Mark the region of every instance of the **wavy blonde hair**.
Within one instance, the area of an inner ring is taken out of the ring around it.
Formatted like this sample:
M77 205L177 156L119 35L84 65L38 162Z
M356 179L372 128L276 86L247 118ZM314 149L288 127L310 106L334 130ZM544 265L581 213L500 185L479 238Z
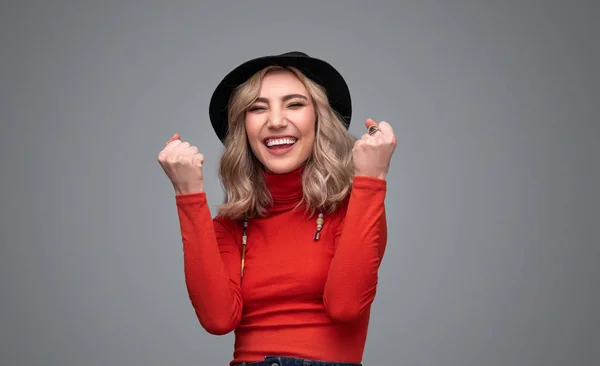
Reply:
M270 72L287 70L292 72L306 87L314 105L316 116L315 140L311 155L306 162L302 179L303 197L298 206L305 202L307 211L312 216L318 208L327 214L334 211L350 192L354 173L352 151L356 138L350 134L343 124L340 115L330 107L326 92L321 86L308 78L296 68L291 67L269 66L256 73L245 82L236 88L230 99L228 109L228 133L224 141L224 151L220 160L219 175L225 194L224 203L218 207L219 215L233 219L264 216L266 209L272 202L272 198L265 184L263 167L250 148L245 127L245 112L258 97L264 76Z

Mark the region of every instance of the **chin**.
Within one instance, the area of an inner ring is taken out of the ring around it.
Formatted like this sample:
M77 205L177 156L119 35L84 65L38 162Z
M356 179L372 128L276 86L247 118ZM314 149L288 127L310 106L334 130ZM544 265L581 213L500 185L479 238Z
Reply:
M277 158L273 159L273 158L260 159L263 166L266 171L275 174L285 174L293 171L299 168L305 164L307 160L297 156L295 157L289 157L286 159Z
M293 171L299 168L302 164L292 164L294 165L286 164L264 164L265 169L269 172L275 174L285 174Z

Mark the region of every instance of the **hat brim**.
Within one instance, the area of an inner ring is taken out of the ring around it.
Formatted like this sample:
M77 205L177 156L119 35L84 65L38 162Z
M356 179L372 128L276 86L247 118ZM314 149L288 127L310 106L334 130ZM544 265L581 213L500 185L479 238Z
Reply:
M231 94L237 86L243 83L254 74L265 67L272 65L276 65L285 67L290 66L297 68L310 79L319 84L326 90L330 105L341 117L347 130L350 124L352 112L351 99L348 85L342 76L335 68L325 61L302 54L291 54L260 57L245 62L234 69L225 76L214 91L209 104L209 115L213 128L219 139L223 142L226 137L228 129L228 105Z

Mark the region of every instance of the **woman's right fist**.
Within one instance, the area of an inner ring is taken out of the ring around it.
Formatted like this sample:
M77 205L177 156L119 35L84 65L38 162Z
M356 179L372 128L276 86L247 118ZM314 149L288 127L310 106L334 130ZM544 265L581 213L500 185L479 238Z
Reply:
M164 148L158 155L158 161L161 166L172 183L176 194L184 194L204 192L204 183L202 171L202 167L204 160L203 155L199 152L197 147L191 145L187 142L181 142L179 133L175 133L165 144Z

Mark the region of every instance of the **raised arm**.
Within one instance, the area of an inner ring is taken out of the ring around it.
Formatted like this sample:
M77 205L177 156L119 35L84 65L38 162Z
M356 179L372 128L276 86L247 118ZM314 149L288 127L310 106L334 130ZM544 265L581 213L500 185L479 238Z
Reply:
M158 160L174 187L183 246L185 279L191 302L201 324L211 334L225 334L235 329L241 318L242 300L240 285L240 252L235 240L233 225L229 221L218 218L212 219L206 198L202 168L204 157L199 152L197 147L181 141L177 132L166 142L165 146L158 156Z
M241 320L242 308L243 303L240 282L240 271L241 255L234 231L228 221L217 218L212 220L205 193L176 195L177 208L180 224L183 246L185 280L191 302L199 320L204 329L210 333L220 335L228 333L235 329Z
M377 123L369 118L365 123L369 132L356 142L352 152L355 171L353 186L349 199L345 218L341 230L336 237L336 247L328 275L323 296L324 306L331 319L335 321L352 321L362 316L370 306L375 297L378 278L378 270L385 250L387 239L387 224L384 205L386 193L386 177L389 169L391 158L396 146L396 140L392 127L386 122Z
M332 320L343 322L355 320L361 316L370 306L375 298L378 279L378 272L385 250L387 242L387 226L384 203L386 191L386 181L381 179L362 177L355 177L353 188L348 204L346 215L341 227L336 236L336 250L330 267L323 297L325 309Z

